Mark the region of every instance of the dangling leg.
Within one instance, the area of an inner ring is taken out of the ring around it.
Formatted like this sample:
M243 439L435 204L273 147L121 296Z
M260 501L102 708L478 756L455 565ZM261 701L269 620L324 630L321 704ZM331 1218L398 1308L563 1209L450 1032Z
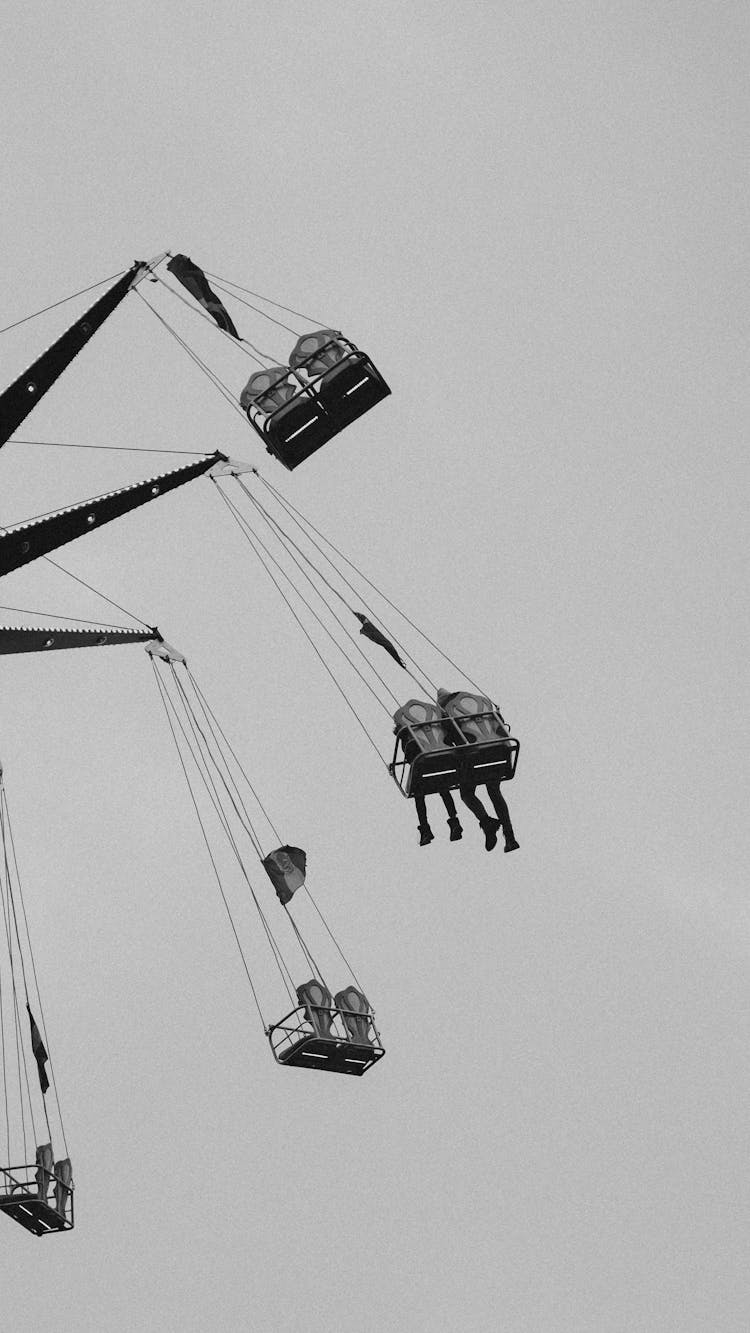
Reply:
M450 841L460 840L462 836L462 828L458 819L457 812L454 800L450 792L442 792L441 794L444 805L448 813L448 822L450 833Z
M500 821L492 818L488 813L476 795L475 787L471 783L463 780L459 788L459 793L463 802L476 817L485 835L485 846L487 850L491 850L497 845L497 832L500 827Z
M427 815L425 798L420 794L415 794L414 799L418 817L418 825L420 836L420 846L428 845L432 840L434 836L429 825Z
M505 853L518 849L519 845L515 838L508 807L502 794L499 781L487 782L487 792L497 814L502 828L505 841Z

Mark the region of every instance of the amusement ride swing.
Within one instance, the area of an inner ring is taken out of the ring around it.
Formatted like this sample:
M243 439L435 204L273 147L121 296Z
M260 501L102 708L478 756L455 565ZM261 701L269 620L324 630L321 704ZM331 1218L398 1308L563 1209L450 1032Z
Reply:
M432 839L424 806L427 795L440 794L450 814L451 841L462 835L450 793L455 789L480 821L490 850L502 822L507 851L517 847L499 783L513 778L519 749L495 703L466 675L470 688L440 691L370 603L373 595L398 615L439 657L458 673L457 665L253 467L216 450L175 469L0 530L0 575L6 574L203 475L208 477L403 796L416 800L422 844ZM370 1005L306 884L306 853L285 843L269 851L269 831L281 841L246 773L182 655L165 643L157 629L88 625L74 628L16 626L0 630L0 653L137 642L145 644L179 760L244 967L273 1054L278 1064L362 1075L384 1054ZM131 290L140 298L236 411L244 416L274 456L291 471L390 392L371 360L335 329L321 326L302 334L244 298L251 296L312 324L304 315L209 273L220 292L298 337L285 365L242 337L204 272L185 256L166 253L149 263L135 263L0 395L0 448L11 439L33 408ZM70 1158L55 1163L50 1145L37 1143L36 1164L20 1169L0 1168L0 1209L39 1235L73 1226ZM260 364L237 397L139 289L147 278L220 330L223 338ZM265 1021L247 958L247 942L236 924L217 845L239 875L245 903L253 901L274 964L292 1007L287 1016L269 1025ZM288 904L299 889L314 909L312 924L345 963L352 980L333 995L313 952ZM354 701L349 670L395 726L395 750L389 763L365 722L362 708ZM274 884L290 937L283 950L245 865L250 849ZM378 647L432 699L413 698L404 703L362 648L359 635ZM300 952L311 979L295 987L288 960L289 947ZM167 270L202 307L199 311L155 271L168 259ZM482 785L507 821L491 819L475 795ZM29 1010L41 1087L43 1039ZM358 621L359 634L353 634L338 612L341 605ZM5 919L10 923L12 900L6 860ZM14 1031L21 1051L17 1006ZM241 495L224 489L232 482Z
M253 468L248 470L261 494L254 493L231 464L219 474L210 474L223 502L372 746L405 797L416 802L422 846L432 840L425 805L428 795L439 794L448 810L452 841L463 836L451 794L455 789L480 823L488 851L496 846L498 829L503 828L506 852L518 847L500 785L514 777L520 747L495 703L451 658L365 576L354 563ZM435 661L461 674L471 687L448 691L437 687L425 667L394 633L368 599L373 596L403 620L409 640L421 639ZM405 704L372 662L339 614L340 604L359 621L359 634L385 650L389 660L410 677L429 698L410 698ZM365 723L353 690L363 697L363 688L395 726L396 742L390 763ZM489 814L476 796L477 787L485 787L498 817ZM223 485L234 480L242 493L242 507L232 499ZM355 597L364 611L350 604Z
M5 1120L5 1153L8 1166L0 1166L0 1210L33 1234L40 1236L72 1229L74 1222L72 1169L49 1048L3 774L0 765L0 838L2 842L2 862L0 866L0 898L2 902L2 936L0 940L0 1042ZM17 626L0 628L0 655L138 643L162 644L158 629L130 630L106 626L83 629ZM67 1155L56 1161L52 1145L54 1136L46 1094L52 1085L56 1111L51 1112ZM25 1008L29 1021L31 1053L37 1067L38 1093L28 1067ZM46 1127L48 1141L39 1142L42 1119ZM30 1163L29 1138L35 1146L35 1161Z
M307 857L303 849L285 844L265 850L280 837L244 767L182 654L166 643L157 628L131 630L110 626L67 628L47 626L0 628L0 655L141 643L150 657L160 697L211 864L259 1016L277 1064L361 1076L385 1054L373 1012L354 971L307 883ZM0 1166L0 1211L37 1236L73 1228L73 1185L70 1156L55 1162L46 1094L51 1084L46 1071L49 1041L38 1026L32 1008L43 1017L2 773L0 768L0 833L3 845L0 890L3 912L3 938L0 950L0 1030L8 1167ZM248 960L248 942L236 920L249 896L257 912L266 941L291 1009L271 1025L267 1023ZM248 850L256 854L274 888L287 923L288 942L282 946L247 868ZM331 944L351 978L333 995L319 960L321 947L331 953ZM232 905L218 844L228 847L240 875L241 898ZM34 1091L23 1033L22 1000L29 1015L31 1052L37 1064L39 1095ZM301 888L314 913L304 930L288 906ZM312 977L295 986L289 956L297 949ZM40 1143L37 1128L40 1102L50 1142ZM53 1083L60 1131L67 1151L57 1089ZM29 1163L29 1133L35 1142L35 1160ZM317 930L314 955L308 937ZM213 811L215 831L210 836L208 822Z
M159 693L194 809L258 1012L277 1063L362 1076L384 1053L372 1010L352 968L307 884L307 854L300 848L283 844L266 851L272 841L281 838L245 768L182 655L162 642L147 645ZM223 843L256 909L279 977L294 1008L274 1024L266 1023L229 900L228 877L220 872L218 838L209 836L209 816ZM290 944L297 947L312 973L311 980L295 986L285 950L279 942L246 867L248 850L255 854L270 879L291 930ZM330 950L331 943L352 979L333 996L318 960L322 946ZM305 934L289 906L297 891L314 908ZM317 926L318 939L314 955L307 937Z
M0 837L2 841L2 862L0 866L0 898L2 902L2 937L0 941L0 1049L2 1054L4 1103L6 1132L4 1148L8 1167L0 1166L0 1210L37 1236L73 1228L73 1191L72 1170L52 1064L48 1052L49 1043L44 1028L44 1019L11 825L3 772L0 766ZM52 1085L56 1104L51 1116L65 1149L65 1156L56 1161L52 1145L54 1136L45 1094ZM26 1039L27 1019L30 1030L31 1055L37 1066L39 1091L37 1095L32 1074L30 1078ZM35 1162L29 1165L29 1137L35 1146ZM40 1142L42 1121L46 1127L47 1142ZM15 1166L16 1155L22 1162Z
M206 274L187 257L166 252L149 262L136 262L59 338L0 395L0 447L8 440L75 357L131 291L136 293L144 279L154 282L181 301L185 299L156 271L167 260L167 270L203 308L204 316L261 368L252 374L239 394L233 394L148 301L144 303L212 380L226 398L243 413L270 453L291 471L391 392L369 357L335 329L320 328L300 333L244 298L254 294L232 282L232 292L223 282L220 289L265 319L298 337L285 364L240 336L226 308L209 285ZM258 298L310 324L316 321L267 298Z

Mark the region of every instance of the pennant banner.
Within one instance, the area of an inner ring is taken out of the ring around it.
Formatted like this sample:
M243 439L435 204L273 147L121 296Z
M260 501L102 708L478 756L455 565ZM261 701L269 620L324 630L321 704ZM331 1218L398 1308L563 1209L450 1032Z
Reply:
M301 849L285 845L271 853L263 859L262 863L272 882L280 902L285 905L290 901L295 891L305 883L306 853Z
M239 340L240 336L224 305L210 287L204 272L185 255L176 255L168 262L167 267L174 276L212 317L220 328Z
M353 612L361 624L360 634L368 638L373 642L384 648L400 667L406 669L405 665L395 647L385 635L361 612Z
M32 1050L37 1063L40 1086L42 1094L46 1094L49 1087L49 1081L45 1067L49 1057L47 1053L40 1033L30 1008L27 1003L27 1010L30 1022Z

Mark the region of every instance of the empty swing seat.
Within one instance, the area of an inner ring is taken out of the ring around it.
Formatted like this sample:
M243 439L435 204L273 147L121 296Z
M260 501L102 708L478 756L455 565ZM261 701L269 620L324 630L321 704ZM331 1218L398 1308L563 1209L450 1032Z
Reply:
M402 793L409 798L454 790L465 784L479 786L495 781L511 780L515 773L519 747L518 741L507 734L507 728L501 716L488 700L489 708L478 711L461 712L461 726L456 715L444 715L437 706L417 700L411 700L393 715L396 726L396 743L390 770ZM461 694L461 704L469 697Z
M296 988L300 1005L268 1030L269 1041L275 1058L280 1064L362 1076L384 1053L367 998L352 986L337 994L334 1002L327 988L316 979Z
M70 1158L53 1163L51 1145L42 1145L37 1151L36 1164L8 1168L0 1167L0 1210L35 1235L39 1236L72 1229L74 1224L73 1209L73 1188Z

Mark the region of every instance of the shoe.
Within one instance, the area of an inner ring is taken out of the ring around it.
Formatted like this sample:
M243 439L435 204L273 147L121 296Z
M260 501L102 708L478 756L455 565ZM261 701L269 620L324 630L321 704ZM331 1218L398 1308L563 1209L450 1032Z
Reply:
M519 849L520 845L512 834L510 837L506 837L504 851L507 853Z
M420 834L420 846L424 846L429 844L433 840L434 836L430 828L420 826L419 830Z
M450 841L454 841L461 840L463 831L459 821L456 817L448 819L448 823L450 831Z
M485 834L485 848L489 851L494 849L497 844L498 838L498 831L501 826L499 820L493 819L489 819L482 827Z

